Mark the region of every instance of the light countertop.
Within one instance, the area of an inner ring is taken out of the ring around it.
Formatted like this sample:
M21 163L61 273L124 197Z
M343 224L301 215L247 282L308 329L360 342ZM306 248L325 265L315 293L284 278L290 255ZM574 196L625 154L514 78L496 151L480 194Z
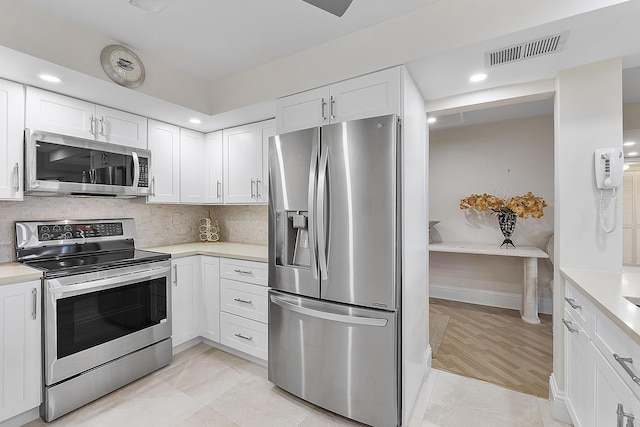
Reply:
M220 257L262 262L268 262L268 246L266 245L227 242L200 243L199 241L195 243L189 243L155 247L139 248L142 249L170 254L172 258L176 258L197 255L207 255Z
M628 296L640 298L640 268L624 268L622 273L570 268L562 268L560 271L563 276L579 289L583 291L590 301L635 341L640 345L640 308L628 301L623 297Z
M42 276L42 271L25 266L22 264L14 262L10 262L8 263L0 263L0 285L3 285L33 280L39 280Z

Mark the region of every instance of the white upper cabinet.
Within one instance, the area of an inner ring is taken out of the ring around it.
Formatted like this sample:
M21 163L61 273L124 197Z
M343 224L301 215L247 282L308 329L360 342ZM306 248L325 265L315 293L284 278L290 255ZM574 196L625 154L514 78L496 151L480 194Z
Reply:
M147 148L147 118L102 106L98 105L96 107L97 131L96 140L143 149Z
M278 134L322 125L388 114L399 113L401 109L401 98L400 94L401 80L401 67L396 67L347 80L330 85L278 99L276 103L276 130Z
M275 120L270 120L258 123L258 133L261 140L262 158L262 178L259 183L257 190L257 201L261 203L268 203L269 199L268 195L269 183L269 170L268 166L269 158L269 138L276 135Z
M207 162L204 156L205 152L205 135L198 132L186 129L180 129L180 203L203 204L205 201L207 166Z
M92 103L27 86L26 95L26 128L34 129L86 139L90 139L142 148L147 147L147 118L101 106Z
M0 200L23 200L23 147L24 125L24 89L22 85L16 83L0 80Z
M205 134L205 162L207 166L205 171L206 175L205 204L223 204L223 131L218 131Z
M268 135L274 134L273 127L273 120L261 122L223 130L223 162L224 178L223 182L224 192L224 202L232 204L256 204L268 202L265 163L266 150L268 150Z
M176 126L149 119L148 124L148 149L151 150L151 172L150 176L151 184L151 194L146 200L151 203L180 203L180 129Z

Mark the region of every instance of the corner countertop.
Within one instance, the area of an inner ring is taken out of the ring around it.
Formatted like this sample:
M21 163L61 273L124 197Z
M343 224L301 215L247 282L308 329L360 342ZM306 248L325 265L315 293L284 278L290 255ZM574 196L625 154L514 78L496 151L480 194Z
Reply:
M240 259L251 261L264 262L268 262L268 245L225 242L202 243L197 241L196 243L190 243L162 246L142 248L141 249L171 254L172 258L177 258L195 255L207 255L227 258Z
M628 296L640 298L640 268L629 268L625 267L622 272L612 272L571 268L561 268L560 271L563 276L579 289L583 291L589 300L637 343L640 344L640 309L623 297Z
M15 283L33 280L39 280L42 276L42 271L29 267L22 265L24 264L13 262L6 263L0 263L0 286Z

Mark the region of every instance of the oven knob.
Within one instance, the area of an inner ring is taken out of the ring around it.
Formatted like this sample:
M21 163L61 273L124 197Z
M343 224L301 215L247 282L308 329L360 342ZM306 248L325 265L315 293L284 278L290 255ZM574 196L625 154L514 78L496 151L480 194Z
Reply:
M56 231L61 231L61 227L57 225L56 224L53 228L54 233Z
M47 226L43 226L42 225L41 230L44 233L48 233L49 231L49 227Z
M73 236L71 232L66 232L62 237L65 239L71 239Z
M48 240L50 237L51 236L47 233L43 233L40 237L40 240Z
M69 225L65 225L64 227L64 231L71 231L72 229L73 228Z

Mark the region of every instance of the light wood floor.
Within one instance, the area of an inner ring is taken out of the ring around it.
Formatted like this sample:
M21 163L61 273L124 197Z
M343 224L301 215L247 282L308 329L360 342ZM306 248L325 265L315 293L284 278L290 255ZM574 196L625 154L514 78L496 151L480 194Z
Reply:
M435 368L497 384L510 389L544 398L548 397L548 383L552 368L552 317L548 315L540 315L541 325L531 325L521 320L519 311L430 298L430 312L449 315L450 319L443 340L436 357L432 361Z

